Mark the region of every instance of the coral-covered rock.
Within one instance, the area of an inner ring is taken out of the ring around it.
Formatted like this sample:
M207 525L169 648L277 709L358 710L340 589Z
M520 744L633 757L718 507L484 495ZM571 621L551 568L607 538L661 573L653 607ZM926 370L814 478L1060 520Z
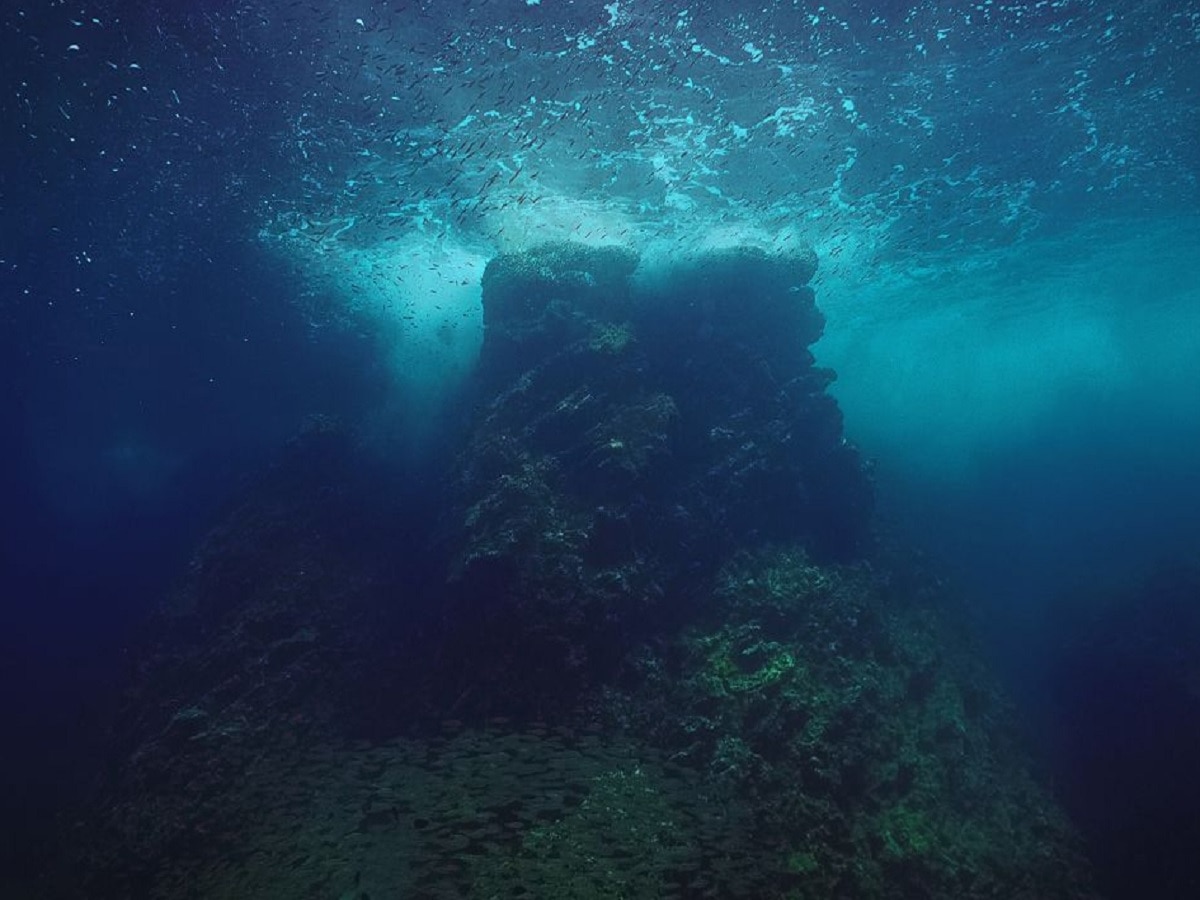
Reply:
M582 337L593 337L597 323L621 323L630 313L629 278L639 260L635 253L620 247L593 249L576 244L561 242L541 245L525 252L500 255L489 263L483 275L485 342L481 360L489 378L500 380L513 373L526 370L551 353Z
M423 478L381 470L349 435L323 422L295 443L213 530L146 640L114 743L112 773L70 837L79 879L65 897L492 897L1091 898L1088 876L1070 829L1024 763L1002 699L945 615L947 601L879 557L870 536L871 487L827 389L832 378L806 350L822 328L811 288L812 256L738 248L690 256L648 275L627 250L557 244L495 259L484 274L485 336L471 419L444 468ZM416 486L442 481L453 496L435 510Z
M824 567L793 546L741 554L722 569L709 605L684 631L670 672L649 667L641 696L628 709L675 759L707 772L707 782L723 784L739 796L751 797L757 844L784 881L794 875L790 897L1090 897L1087 866L1078 837L1054 802L1030 776L1007 705L973 653L972 640L926 605L889 592L868 565Z
M459 463L460 539L452 616L474 659L508 658L514 635L537 636L537 649L502 666L511 683L485 667L468 673L508 700L543 710L547 703L570 703L580 690L612 676L632 640L685 612L690 597L732 551L784 538L803 541L817 554L843 558L863 547L868 531L871 491L857 452L842 439L840 412L825 390L833 374L816 367L806 345L820 336L822 319L807 283L816 265L810 251L783 256L740 247L689 257L649 278L633 278L636 256L626 251L557 244L493 260L483 278L486 333L477 390L487 401ZM462 690L484 704L490 692L464 684Z

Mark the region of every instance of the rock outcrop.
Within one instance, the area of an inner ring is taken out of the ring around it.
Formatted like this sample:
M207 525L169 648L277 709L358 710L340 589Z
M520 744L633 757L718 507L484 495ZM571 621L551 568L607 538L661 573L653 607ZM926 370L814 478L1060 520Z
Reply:
M214 531L146 640L106 784L71 836L79 897L774 897L1085 898L1093 896L1073 832L1024 762L1007 707L953 616L954 603L871 534L871 484L827 388L833 377L807 351L824 326L810 284L815 258L739 247L680 259L649 273L630 250L557 244L496 258L484 274L485 339L466 427L440 474L449 495L434 509L371 468L348 435L326 424L309 432Z

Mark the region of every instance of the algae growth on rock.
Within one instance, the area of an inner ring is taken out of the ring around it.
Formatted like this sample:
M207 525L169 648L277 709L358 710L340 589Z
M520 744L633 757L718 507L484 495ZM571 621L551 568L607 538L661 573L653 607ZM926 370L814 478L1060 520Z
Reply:
M209 896L648 897L1092 897L1074 835L1022 756L1004 700L975 658L948 598L872 535L870 480L826 389L833 377L807 350L824 325L810 285L814 255L737 247L695 254L648 271L630 249L553 244L494 258L483 276L485 339L462 433L449 442L438 476L448 494L438 506L407 505L363 464L363 448L327 422L304 436L201 548L183 586L148 638L109 786L86 818L78 863L94 896L134 889L155 897Z

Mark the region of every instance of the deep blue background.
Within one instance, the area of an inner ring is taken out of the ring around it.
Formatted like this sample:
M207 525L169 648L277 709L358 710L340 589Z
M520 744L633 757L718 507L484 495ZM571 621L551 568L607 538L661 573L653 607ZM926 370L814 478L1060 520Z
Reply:
M257 237L268 207L296 188L297 172L344 164L375 119L355 95L367 53L351 39L336 47L327 20L337 17L350 37L365 8L209 2L162 9L143 2L101 3L84 10L46 3L0 13L0 496L0 725L0 788L23 843L0 841L19 856L43 838L58 802L77 796L93 775L136 627L186 564L189 550L230 496L315 412L355 419L379 405L390 389L375 336L313 322L294 300L312 286L266 252ZM921 129L886 112L923 97L914 45L954 16L950 4L829 4L857 27L812 29L807 11L784 4L744 35L702 7L695 12L697 34L728 51L772 28L802 48L805 64L839 53L868 60L853 91L864 116L875 122L846 186L870 195L903 163L911 174L954 157L951 174L963 178L980 158L1013 182L1032 170L1050 187L1040 200L1059 226L1095 211L1145 210L1166 200L1195 205L1172 179L1199 143L1195 41L1180 18L1163 34L1160 23L1186 4L1125 5L1117 46L1102 41L1109 5L1067 2L1037 7L1037 14L957 32L939 60L977 78L978 96L929 75L935 98L962 113L920 142ZM1069 643L1082 618L1053 614L1042 601L1077 584L1095 587L1114 558L1146 567L1186 549L1199 481L1185 479L1196 423L1155 431L1134 407L1063 409L1052 438L987 458L973 487L903 479L883 485L920 542L965 572L992 629L992 645L1047 736L1064 723L1045 686L1055 671L1054 647ZM523 3L399 6L370 39L380 44L403 32L420 52L440 53L460 23L482 29L520 15L524 28L544 22L546 47L603 19L602 4L555 5L554 21L530 19ZM956 193L934 178L914 191L928 218L894 251L900 257L942 229L972 238L973 217L997 204L994 195ZM1088 123L1073 101L1100 115L1116 142L1138 139L1128 164L1095 154L1074 159ZM1102 737L1128 726L1125 705L1095 703L1077 732ZM304 114L317 115L322 140L307 143L301 168L294 132ZM1110 204L1093 192L1092 178L1128 178ZM671 21L639 9L630 29L664 30ZM1071 73L1086 56L1092 72L1082 93ZM404 105L396 115L413 125L432 111ZM1087 691L1073 680L1087 665L1062 676L1068 698ZM1127 686L1118 675L1094 684L1115 696ZM1035 41L1048 34L1067 35L1043 53ZM1166 716L1138 735L1169 726ZM1079 761L1067 753L1062 774Z
M4 809L2 866L32 865L59 803L76 798L96 774L108 716L116 702L136 627L184 569L191 548L234 490L269 460L311 413L351 416L376 400L381 376L373 369L370 336L312 327L292 301L298 282L255 247L256 198L270 189L269 108L262 107L261 128L246 128L247 105L229 102L219 84L185 80L187 55L203 49L167 46L156 30L160 15L124 3L119 25L103 5L87 11L106 20L104 28L81 29L69 23L78 11L32 3L26 16L5 11L0 38L0 114L4 135L0 148L0 368L0 690L0 786ZM179 85L194 90L187 121L172 118L169 95L140 91L145 74L170 55ZM92 58L83 66L64 49L76 40ZM117 60L117 71L96 60ZM211 29L193 33L212 41Z

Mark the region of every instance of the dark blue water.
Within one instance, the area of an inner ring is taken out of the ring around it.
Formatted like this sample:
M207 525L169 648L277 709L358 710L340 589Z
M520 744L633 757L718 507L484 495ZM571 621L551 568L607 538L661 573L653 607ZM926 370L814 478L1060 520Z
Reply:
M0 689L9 734L0 759L11 815L44 824L87 784L136 628L185 565L191 548L237 488L315 413L360 423L385 454L417 459L438 433L446 396L469 372L480 342L479 274L493 255L555 238L637 246L649 269L687 247L814 245L821 260L815 288L829 324L817 358L836 370L847 435L875 460L881 514L964 587L994 662L1025 709L1029 728L1102 858L1134 832L1197 834L1191 785L1179 784L1177 808L1135 777L1099 814L1094 793L1113 770L1149 765L1178 775L1198 713L1196 645L1172 646L1170 667L1155 669L1158 631L1129 659L1094 637L1103 613L1165 596L1188 615L1200 599L1186 576L1170 592L1144 586L1200 554L1200 281L1194 261L1200 249L1200 8L1183 2L613 4L498 1L477 4L203 3L158 10L148 3L26 4L0 13L0 387L6 413L0 452ZM1107 872L1115 896L1132 896L1154 869L1179 872L1181 850L1164 841ZM1088 747L1116 731L1137 737L1092 772ZM1138 707L1155 711L1134 729L1123 716Z

